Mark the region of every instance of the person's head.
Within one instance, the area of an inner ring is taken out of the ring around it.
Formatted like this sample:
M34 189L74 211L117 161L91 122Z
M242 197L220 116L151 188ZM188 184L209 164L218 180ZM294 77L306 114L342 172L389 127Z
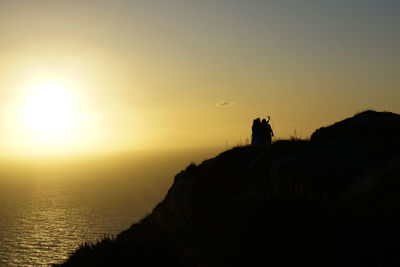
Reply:
M261 124L260 119L258 118L256 119L254 119L253 122L253 127L252 125L253 129L258 128Z
M266 124L267 122L264 118L262 121L262 124Z

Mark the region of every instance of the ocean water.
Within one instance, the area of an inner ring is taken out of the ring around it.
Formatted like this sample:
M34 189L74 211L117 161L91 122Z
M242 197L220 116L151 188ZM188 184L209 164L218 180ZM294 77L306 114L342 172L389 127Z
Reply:
M98 156L46 158L32 159L3 159L0 165L0 266L46 266L61 262L83 242L94 242L105 234L115 235L124 230L150 212L164 197L173 182L173 176L192 162L199 162L223 150L217 148L156 152L139 152L123 153Z

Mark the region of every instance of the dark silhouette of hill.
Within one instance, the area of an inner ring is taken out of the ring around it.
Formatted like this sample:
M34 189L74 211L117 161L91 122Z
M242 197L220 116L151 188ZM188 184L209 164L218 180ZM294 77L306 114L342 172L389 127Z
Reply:
M114 238L106 238L95 244L83 244L62 266L400 266L400 255L398 251L400 236L400 116L393 113L366 111L352 117L316 131L309 140L278 140L269 147L254 147L248 146L236 147L198 165L192 164L175 176L175 180L164 200L155 207L152 213Z

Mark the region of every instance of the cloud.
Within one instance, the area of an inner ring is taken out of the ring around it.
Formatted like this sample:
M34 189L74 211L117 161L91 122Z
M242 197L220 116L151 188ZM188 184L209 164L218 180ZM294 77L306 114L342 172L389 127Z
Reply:
M225 107L230 106L235 104L234 102L228 101L222 101L216 104L217 107Z

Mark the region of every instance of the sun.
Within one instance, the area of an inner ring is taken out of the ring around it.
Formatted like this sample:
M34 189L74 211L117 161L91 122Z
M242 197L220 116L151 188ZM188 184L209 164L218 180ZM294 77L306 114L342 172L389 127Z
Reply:
M45 138L53 138L67 135L75 126L75 113L73 107L72 99L67 90L61 84L53 83L44 83L34 87L24 106L24 115L25 121L29 129L36 137Z

